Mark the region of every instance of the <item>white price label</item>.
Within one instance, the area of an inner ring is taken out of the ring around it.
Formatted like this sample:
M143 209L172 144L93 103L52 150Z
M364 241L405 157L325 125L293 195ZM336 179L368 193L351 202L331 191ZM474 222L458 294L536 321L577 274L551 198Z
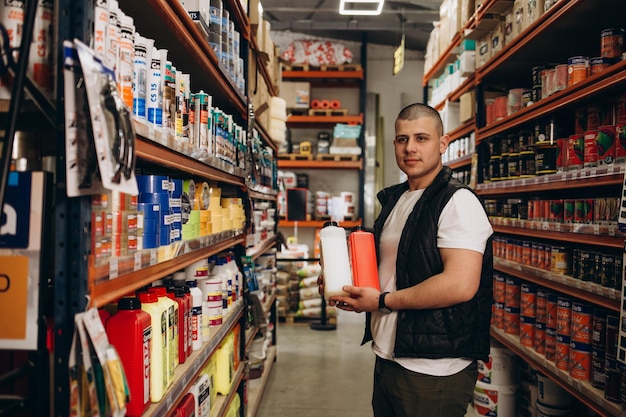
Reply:
M110 260L109 265L110 266L109 271L109 278L112 279L117 278L119 274L118 258L113 256Z
M166 398L166 403L168 410L172 408L173 402L172 397L168 395Z
M137 271L141 269L142 267L142 256L141 252L136 252L134 255L134 271Z
M156 249L152 249L151 251L150 249L150 264L151 266L156 264L157 262L157 251Z

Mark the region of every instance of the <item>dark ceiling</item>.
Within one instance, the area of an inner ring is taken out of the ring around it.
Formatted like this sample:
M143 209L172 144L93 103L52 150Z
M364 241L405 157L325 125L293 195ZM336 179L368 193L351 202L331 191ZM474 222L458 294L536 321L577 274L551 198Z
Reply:
M322 37L360 42L365 40L369 43L396 46L400 44L402 34L405 34L405 48L424 52L431 31L433 27L433 21L439 20L439 7L442 0L413 0L385 1L381 15L375 16L348 16L339 14L340 0L262 0L264 18L270 22L273 30L280 31L284 30Z

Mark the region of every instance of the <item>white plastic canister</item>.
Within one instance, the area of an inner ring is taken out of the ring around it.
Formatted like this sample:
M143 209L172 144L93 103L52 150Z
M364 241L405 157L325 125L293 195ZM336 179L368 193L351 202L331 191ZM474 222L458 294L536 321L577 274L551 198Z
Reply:
M518 363L519 359L515 354L508 349L492 345L490 351L488 362L478 360L478 381L489 384L500 385L510 385L517 384L519 378Z
M488 384L478 381L475 386L474 391L474 408L476 416L501 417L508 417L516 415L516 399L517 385L498 385Z

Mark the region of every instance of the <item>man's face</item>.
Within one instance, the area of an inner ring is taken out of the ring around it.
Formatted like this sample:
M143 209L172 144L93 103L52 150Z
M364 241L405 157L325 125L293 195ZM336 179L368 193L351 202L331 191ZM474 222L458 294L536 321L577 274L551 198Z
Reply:
M449 136L440 136L435 120L429 117L422 117L412 120L397 120L395 125L396 133L394 143L397 165L407 176L412 190L425 188L430 184L441 168L441 156L447 148L449 141Z

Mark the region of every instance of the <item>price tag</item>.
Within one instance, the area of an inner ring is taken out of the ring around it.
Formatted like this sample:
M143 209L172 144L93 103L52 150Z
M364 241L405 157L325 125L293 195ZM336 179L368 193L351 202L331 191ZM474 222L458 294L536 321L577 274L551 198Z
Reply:
M556 232L560 232L561 230L561 224L559 223L555 223L554 225L554 229Z
M586 282L585 288L587 292L593 293L594 287L594 285L590 282Z
M141 252L136 252L134 255L134 271L137 271L141 269L142 267L142 256Z
M118 258L113 256L110 260L109 265L109 278L112 279L117 278L119 274L118 262Z
M166 405L168 410L171 410L172 408L173 402L172 397L168 395L166 398Z
M583 285L581 281L577 280L576 279L576 284L575 286L579 289L583 289Z
M188 378L186 373L183 373L181 376L182 385L185 386L187 385Z
M151 266L156 264L158 256L157 255L157 250L155 249L151 249L150 252L150 264Z
M150 124L148 124L148 139L155 141L155 129L154 125Z
M600 226L598 224L594 224L593 227L593 234L595 235L599 235L600 233Z
M609 226L608 231L608 235L612 237L615 237L616 235L616 231L614 226Z
M541 228L544 232L545 231L549 230L550 225L549 222L543 222L541 226Z

